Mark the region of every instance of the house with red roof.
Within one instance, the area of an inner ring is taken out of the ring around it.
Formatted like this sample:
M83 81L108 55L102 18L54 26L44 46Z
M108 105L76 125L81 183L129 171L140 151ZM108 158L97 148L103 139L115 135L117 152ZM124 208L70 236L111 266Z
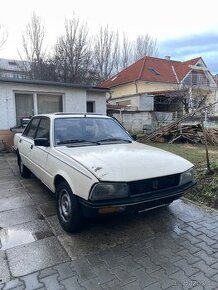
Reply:
M199 104L206 103L214 103L216 100L217 85L211 73L201 57L182 62L182 61L171 60L171 57L160 58L145 56L117 74L109 79L102 82L100 86L110 89L109 108L112 104L114 112L114 105L119 105L119 112L116 116L131 131L142 131L143 127L155 126L172 121L179 117L185 112L195 109Z

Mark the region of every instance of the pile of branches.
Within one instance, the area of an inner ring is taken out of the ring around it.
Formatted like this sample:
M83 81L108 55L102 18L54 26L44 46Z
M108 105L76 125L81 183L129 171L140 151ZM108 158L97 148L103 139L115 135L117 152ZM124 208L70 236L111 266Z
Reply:
M172 123L171 125L165 126L149 135L140 136L139 141L144 142L149 140L158 142L179 143L200 143L205 144L205 137L206 135L207 143L213 145L218 145L218 129L204 129L204 128L201 123L196 124L186 123L182 123L178 124Z
M161 127L152 133L150 134L145 134L139 137L138 141L143 143L150 140L153 141L175 143L173 142L186 143L200 143L205 144L205 142L212 145L218 145L218 129L208 129L204 128L203 122L195 124L193 123L187 123L186 120L193 116L198 112L207 107L202 107L195 111L184 116L180 119L165 126Z

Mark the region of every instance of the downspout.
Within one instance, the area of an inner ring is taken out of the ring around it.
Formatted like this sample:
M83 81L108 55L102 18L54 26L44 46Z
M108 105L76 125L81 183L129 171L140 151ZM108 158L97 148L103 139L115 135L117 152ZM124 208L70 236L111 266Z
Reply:
M137 80L134 81L136 91L136 95L138 93L138 89Z

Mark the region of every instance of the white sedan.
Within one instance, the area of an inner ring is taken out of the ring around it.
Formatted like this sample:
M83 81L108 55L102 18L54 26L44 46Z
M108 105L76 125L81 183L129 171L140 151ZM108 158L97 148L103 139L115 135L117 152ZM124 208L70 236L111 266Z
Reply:
M15 139L15 145L20 172L22 177L30 177L32 171L56 196L57 213L61 225L66 231L73 232L80 227L84 217L121 213L140 212L167 205L180 197L187 190L195 184L193 177L193 164L178 156L162 150L136 142L118 122L112 118L100 115L56 113L52 114L34 116L22 134L16 134Z

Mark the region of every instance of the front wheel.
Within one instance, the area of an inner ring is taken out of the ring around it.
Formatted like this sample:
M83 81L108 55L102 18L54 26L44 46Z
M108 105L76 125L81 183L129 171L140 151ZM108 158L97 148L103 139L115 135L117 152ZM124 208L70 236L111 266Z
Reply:
M79 207L78 201L76 197L72 192L71 188L65 180L58 185L56 192L56 205L58 218L61 225L65 231L70 232L75 232L80 229L82 222L82 215L81 211Z
M18 159L18 163L20 174L23 178L29 178L31 176L31 172L23 163L21 158L20 157L19 155Z

